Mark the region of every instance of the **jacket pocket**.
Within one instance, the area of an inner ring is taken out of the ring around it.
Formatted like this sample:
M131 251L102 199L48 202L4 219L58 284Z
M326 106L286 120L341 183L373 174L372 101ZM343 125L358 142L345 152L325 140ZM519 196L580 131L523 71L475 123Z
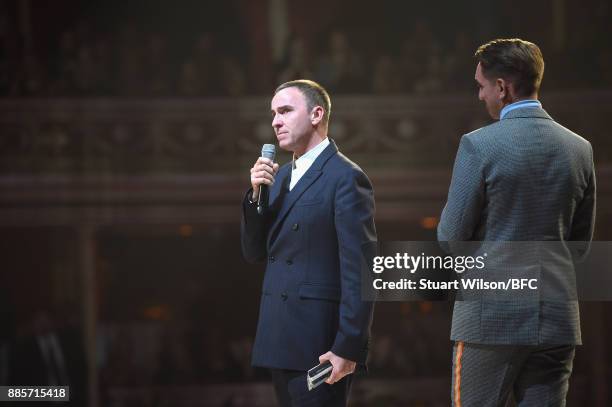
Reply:
M299 286L298 293L300 298L309 299L320 299L333 301L340 302L341 293L340 288L335 286L322 285L309 283L304 283Z

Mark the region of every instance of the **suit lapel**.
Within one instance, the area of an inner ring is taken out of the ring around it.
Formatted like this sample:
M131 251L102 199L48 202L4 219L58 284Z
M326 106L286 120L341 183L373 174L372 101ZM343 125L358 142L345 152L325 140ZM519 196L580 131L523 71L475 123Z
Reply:
M323 168L328 159L332 157L338 150L333 140L330 139L330 143L316 159L311 166L297 183L291 192L287 192L291 176L291 168L289 168L288 174L285 178L280 190L284 191L281 196L282 200L279 212L277 214L274 221L271 225L268 242L268 246L272 243L277 234L277 230L295 204L308 188L319 178L323 171Z
M282 204L284 196L288 190L288 186L290 181L291 169L290 165L285 165L278 173L276 178L274 187L270 191L269 201L270 207L279 210Z

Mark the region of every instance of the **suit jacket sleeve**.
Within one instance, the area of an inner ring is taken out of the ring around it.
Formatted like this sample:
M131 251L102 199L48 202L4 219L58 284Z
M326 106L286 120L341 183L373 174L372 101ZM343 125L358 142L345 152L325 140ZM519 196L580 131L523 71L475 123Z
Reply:
M241 243L243 256L247 261L252 263L261 262L265 260L267 256L266 241L267 243L268 216L259 215L255 204L250 203L250 198L252 195L252 189L248 190L243 200L242 205L241 234Z
M349 174L343 175L335 194L335 226L338 240L341 287L341 300L339 310L339 327L331 350L334 354L361 364L365 364L368 350L370 329L373 311L373 302L361 300L361 271L363 255L362 251L364 246L376 242L376 234L374 222L374 202L373 191L370 181L362 171L353 168Z
M447 202L441 216L437 231L439 241L467 241L473 239L478 226L481 220L485 197L485 183L481 157L469 138L465 136L461 139L454 166Z
M585 242L585 244L579 246L576 255L578 260L587 255L589 250L594 231L596 204L596 185L594 164L591 164L591 169L589 175L588 182L581 201L577 205L573 218L569 240ZM591 155L591 163L593 163L592 156L592 149L590 149Z

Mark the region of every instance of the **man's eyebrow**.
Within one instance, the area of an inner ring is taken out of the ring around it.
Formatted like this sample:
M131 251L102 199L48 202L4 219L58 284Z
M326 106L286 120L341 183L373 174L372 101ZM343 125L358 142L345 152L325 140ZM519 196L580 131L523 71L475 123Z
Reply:
M290 109L293 107L290 105L281 105L283 106L279 106L275 109L279 111L281 110L285 110ZM273 113L276 111L273 109L271 109L271 112Z

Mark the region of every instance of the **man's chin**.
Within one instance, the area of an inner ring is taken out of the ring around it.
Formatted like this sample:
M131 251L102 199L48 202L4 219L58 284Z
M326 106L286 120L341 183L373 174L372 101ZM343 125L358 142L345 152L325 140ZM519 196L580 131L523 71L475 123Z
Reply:
M285 151L293 152L292 151L291 146L289 142L282 140L278 140L278 144L279 148Z

